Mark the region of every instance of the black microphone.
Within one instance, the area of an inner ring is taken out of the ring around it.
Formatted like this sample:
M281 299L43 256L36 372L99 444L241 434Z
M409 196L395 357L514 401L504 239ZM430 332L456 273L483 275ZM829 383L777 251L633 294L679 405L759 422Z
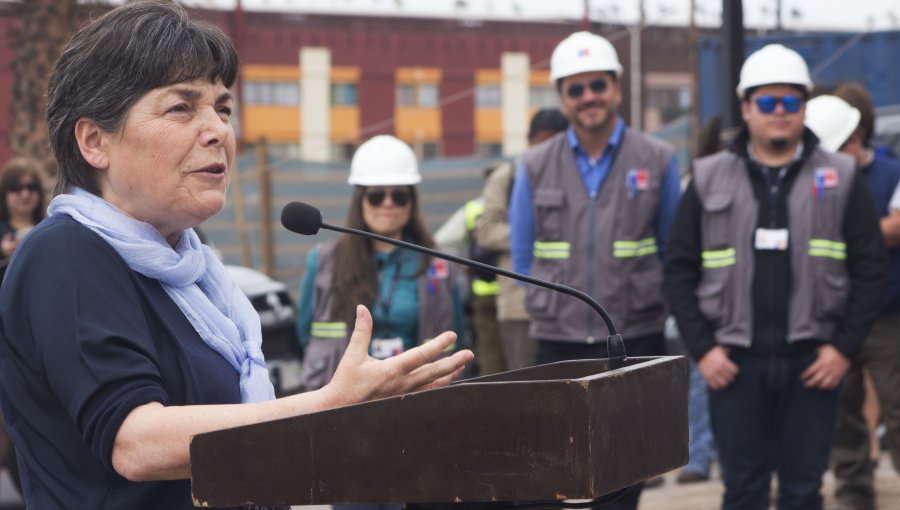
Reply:
M542 280L518 273L399 240L360 230L328 224L322 221L322 213L316 208L303 202L291 202L284 207L281 214L281 221L284 227L293 232L303 235L316 235L320 228L355 235L359 235L404 248L428 254L435 257L546 288L575 297L583 301L600 314L608 330L607 344L610 369L625 367L626 355L623 338L618 333L608 313L597 301L583 292L568 286Z

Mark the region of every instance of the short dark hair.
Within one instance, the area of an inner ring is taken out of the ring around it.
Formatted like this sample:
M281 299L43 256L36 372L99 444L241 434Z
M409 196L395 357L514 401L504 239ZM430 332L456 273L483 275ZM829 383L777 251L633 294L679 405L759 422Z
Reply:
M720 113L716 113L707 120L703 125L697 140L696 154L696 158L701 158L718 152L723 148L724 144L721 137L722 133L722 122Z
M37 192L38 200L32 213L32 220L35 225L45 217L45 201L44 194L45 192L41 175L41 168L38 162L30 158L20 157L9 160L0 170L1 175L0 180L0 220L7 221L10 219L10 213L7 202L7 194L12 186L18 183L23 176L30 176L39 189Z
M568 127L568 121L558 108L544 108L535 113L531 120L527 136L529 140L533 139L539 132L545 131L554 132L554 133L566 130Z
M237 53L230 39L215 25L190 19L185 9L175 4L158 1L142 1L127 4L112 10L78 31L72 38L55 64L49 79L47 118L50 141L59 169L59 179L55 191L60 194L73 185L99 195L99 183L96 172L82 156L74 135L75 123L81 118L91 119L105 132L116 133L122 126L130 109L140 98L153 89L185 81L203 79L215 82L219 80L227 87L233 86L239 66Z
M866 88L861 84L853 82L848 82L840 85L834 90L833 95L839 97L858 110L861 114L858 128L860 132L862 144L867 147L874 133L874 107L872 99Z

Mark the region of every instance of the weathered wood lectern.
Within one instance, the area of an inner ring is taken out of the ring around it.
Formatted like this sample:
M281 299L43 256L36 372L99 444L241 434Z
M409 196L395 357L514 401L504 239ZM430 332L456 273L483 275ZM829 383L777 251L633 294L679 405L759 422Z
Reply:
M688 389L688 362L682 357L628 358L626 367L609 371L607 359L553 363L459 382L442 388L280 420L194 436L191 446L192 493L196 506L297 505L344 503L430 503L434 502L553 501L568 499L594 499L686 464L688 457L687 399Z

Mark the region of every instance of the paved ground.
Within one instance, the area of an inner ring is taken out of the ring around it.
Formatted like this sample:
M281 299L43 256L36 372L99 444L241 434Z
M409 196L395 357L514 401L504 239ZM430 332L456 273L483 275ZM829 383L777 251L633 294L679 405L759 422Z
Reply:
M675 482L676 472L665 475L665 483L660 487L644 491L640 501L639 510L718 510L721 505L722 485L716 473L711 481L687 485L680 485ZM878 492L878 510L900 510L900 476L893 470L889 456L882 454L876 476L876 484ZM825 477L826 509L831 500L834 479L829 472ZM328 510L329 506L295 506L292 510Z
M720 508L722 489L721 483L716 474L711 481L687 485L680 485L675 482L676 473L668 473L663 486L644 491L640 501L639 510L714 510ZM887 455L882 454L876 474L876 486L878 493L878 510L900 510L900 477L892 467L890 459ZM833 489L833 477L829 472L824 479L826 502L826 509L830 503Z
M665 483L660 487L644 491L638 510L716 510L720 508L722 487L716 473L711 481L688 485L678 485L675 480L675 472L666 475ZM893 469L887 455L882 454L876 476L876 484L878 492L878 510L900 510L900 477ZM24 508L4 469L0 475L0 510L20 510ZM825 476L826 509L831 496L833 485L833 478L830 473ZM329 510L330 506L294 506L293 510Z

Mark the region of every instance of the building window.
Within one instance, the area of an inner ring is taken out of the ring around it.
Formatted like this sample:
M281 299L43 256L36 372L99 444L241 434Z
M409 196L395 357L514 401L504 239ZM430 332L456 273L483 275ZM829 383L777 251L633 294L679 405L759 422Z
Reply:
M409 107L416 106L416 86L411 84L398 84L396 91L396 104L399 106Z
M476 156L484 158L494 158L503 156L502 149L502 144L498 143L478 143L476 147Z
M243 88L244 100L247 105L271 105L296 106L300 104L300 85L296 82L270 81L246 81Z
M333 143L331 146L331 160L337 162L347 162L351 161L354 151L355 153L356 145L352 143Z
M299 143L270 143L268 146L268 152L270 157L282 159L299 159L301 156Z
M648 88L647 92L646 103L647 107L652 108L656 108L660 111L663 123L671 121L685 114L689 113L691 105L690 87L660 87L658 88Z
M332 106L357 106L357 85L353 83L333 83L331 86L331 102Z
M433 108L438 106L439 88L437 84L398 84L396 90L396 102L397 106L406 107Z
M419 106L423 108L433 108L438 106L439 102L439 89L437 84L419 84Z
M475 106L478 108L499 108L501 105L501 95L500 86L496 84L489 84L485 85L478 85L475 90Z
M421 144L421 159L425 160L432 159L436 158L440 156L440 147L439 143L435 142L425 142Z
M531 85L529 93L529 106L536 109L551 108L555 108L559 106L558 94L554 85L549 84L547 85Z

